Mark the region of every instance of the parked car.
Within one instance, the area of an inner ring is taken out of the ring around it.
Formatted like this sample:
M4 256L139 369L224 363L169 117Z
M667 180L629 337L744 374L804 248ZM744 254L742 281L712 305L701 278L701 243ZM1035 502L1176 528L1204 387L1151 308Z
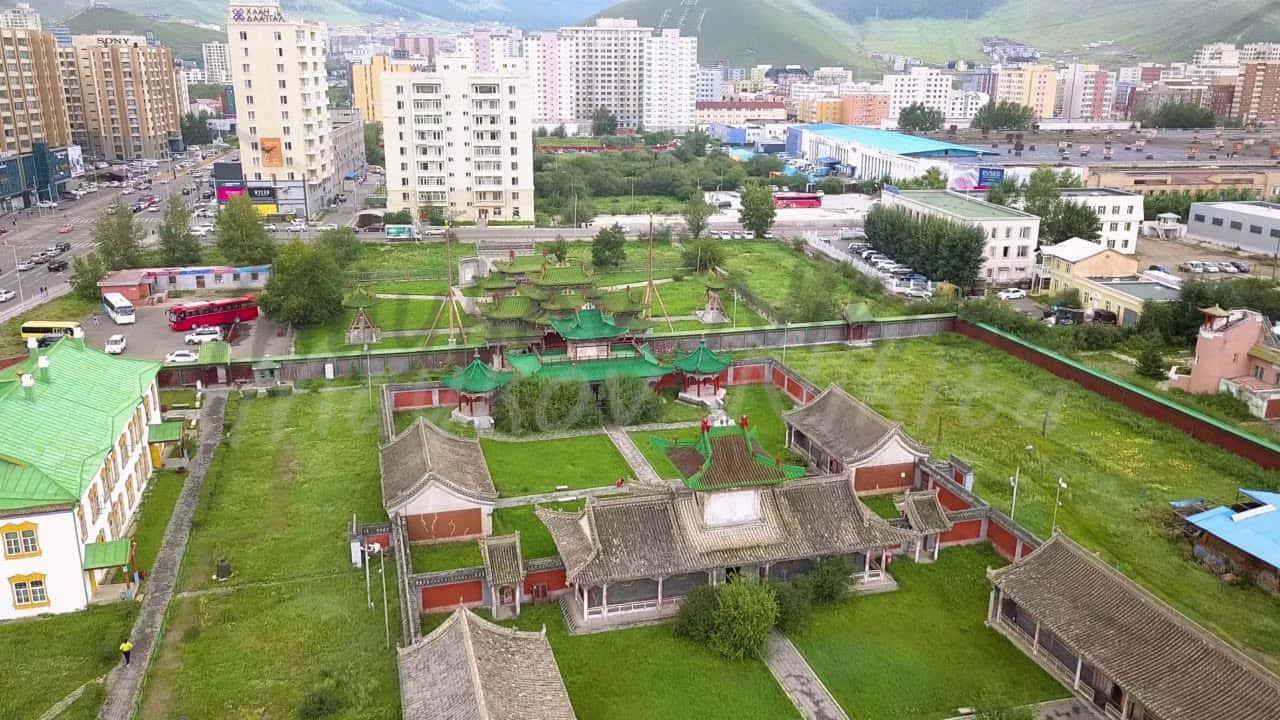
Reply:
M47 265L47 269L51 272L63 272L67 270L70 264L64 259L56 259L54 260L50 260Z
M325 231L337 230L338 226L333 223L326 223L316 226L317 230L322 232ZM430 235L431 234L430 230L433 228L427 228L427 230L424 234Z
M1238 272L1243 273L1249 273L1251 268L1247 263L1239 261L1231 261L1230 265L1232 265L1236 268Z
M74 226L71 224L64 224L59 226L58 231L61 234L66 234L71 232L74 230Z
M53 201L41 201L37 203L37 207L43 209L55 209L58 207L58 203Z
M277 226L273 224L268 223L264 223L262 227L267 232L274 232L277 230Z
M775 239L775 235L771 231L767 231L761 236L765 239L771 239L769 240Z
M14 291L5 289L0 289L0 302L7 302L14 299L16 297L16 293Z
M906 297L924 299L929 299L933 297L932 292L925 288L912 286L906 289L902 294Z
M71 248L71 243L64 241L59 241L53 246L56 251L60 253L69 251Z
M446 234L446 229L438 226L428 226L423 229L423 235L427 237L437 236L442 237ZM321 230L326 229L333 224L330 224L326 226L321 226ZM336 225L332 227L336 230Z
M1212 262L1202 261L1203 272L1210 273L1216 273L1220 271L1219 267L1216 263Z
M199 359L197 353L189 350L177 350L166 354L164 361L167 363L188 363L195 362Z
M1018 288L1007 288L997 293L997 297L1002 300L1012 300L1026 298L1027 294L1025 290Z
M186 335L184 339L185 343L189 345L195 345L222 340L222 333L220 328L211 326L209 327L199 327Z
M191 228L191 234L195 237L200 238L209 236L214 233L214 228L210 225L202 225Z
M1167 273L1169 272L1167 267L1163 265L1159 264L1151 264L1148 268L1149 270Z
M1220 271L1227 274L1235 274L1239 272L1231 262L1224 261L1217 264Z
M44 264L48 258L42 252L34 254L29 258L30 262L31 262L37 265Z
M109 337L104 346L104 351L109 354L121 354L125 351L127 343L124 335L120 334L114 334Z
M22 272L33 270L36 264L29 260L25 260L19 262L16 267L17 271Z
M305 222L299 221L293 221L285 229L286 232L295 233L301 233L307 231L307 226Z

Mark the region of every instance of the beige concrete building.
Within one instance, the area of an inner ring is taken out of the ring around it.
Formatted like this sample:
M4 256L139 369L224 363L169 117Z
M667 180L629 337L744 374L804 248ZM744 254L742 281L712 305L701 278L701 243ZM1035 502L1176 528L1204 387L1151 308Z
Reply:
M1115 165L1117 164L1091 165L1086 183L1088 187L1110 188L1147 195L1160 195L1178 192L1233 190L1247 190L1257 194L1258 199L1273 199L1280 196L1280 167L1259 164L1234 166L1223 163L1189 163L1165 163L1158 166L1147 164Z
M325 57L328 32L324 24L285 16L276 0L235 0L230 6L228 22L228 52L236 98L242 172L248 184L268 182L277 186L277 196L284 188L301 190L309 217L329 203L338 191L332 126L327 105Z
M215 42L202 43L202 57L205 82L221 84L231 81L227 43Z
M172 52L168 47L149 46L144 36L99 34L73 36L70 54L63 53L62 75L74 73L76 86L65 91L71 122L72 143L81 145L86 157L93 160L120 161L142 158L161 158L168 152L170 139L180 137L180 117L187 109L180 104L179 90L180 74L176 71Z
M1129 326L1141 316L1143 305L1146 301L1166 302L1176 300L1180 294L1180 288L1168 283L1138 275L1138 262L1135 257L1102 247L1098 243L1076 238L1042 248L1032 284L1033 293L1056 293L1076 288L1081 297L1081 309L1088 311L1106 311L1115 313L1117 323Z
M366 165L364 138L364 123L360 110L353 108L330 108L330 115L333 131L335 176L340 181L352 175L361 174Z
M0 129L3 133L0 148L2 154L31 152L32 141L45 141L52 147L68 145L70 137L65 101L61 87L61 75L54 35L36 30L0 29L0 91Z
M433 72L387 73L383 75L383 108L388 210L417 209L425 205L444 206L448 218L454 221L530 221L534 220L532 142L533 95L528 68L523 62L502 63L488 71L475 71L471 57L440 55Z
M388 55L374 55L366 62L351 64L349 70L353 105L369 123L379 123L383 121L382 108L382 78L384 73L393 72L413 72L414 63L406 62L393 62Z
M712 124L739 125L754 121L785 121L788 116L783 102L755 101L702 101L696 103L696 123L703 128Z
M1057 71L1052 65L1029 64L1028 65L1002 66L998 72L995 98L996 102L1009 101L1030 107L1034 110L1036 118L1048 118L1054 115L1058 82Z

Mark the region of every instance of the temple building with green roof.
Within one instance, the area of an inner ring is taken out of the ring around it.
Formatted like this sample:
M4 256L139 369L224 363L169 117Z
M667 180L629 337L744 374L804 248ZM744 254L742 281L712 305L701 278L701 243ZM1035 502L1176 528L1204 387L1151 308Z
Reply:
M87 606L107 573L130 563L131 553L126 535L154 470L151 430L161 425L156 377L163 364L111 355L87 346L83 339L69 337L0 372L0 553L0 577L8 587L0 602L0 620L79 610ZM158 442L171 442L173 438L158 432Z
M655 382L675 371L672 367L661 363L645 344L639 344L632 329L617 323L615 316L606 314L596 307L588 305L567 318L553 318L549 320L554 335L563 345L535 346L526 351L508 353L505 360L522 376L538 376L573 380L594 384L613 376L632 376Z
M691 403L705 405L714 409L722 409L726 393L720 386L722 373L731 365L731 358L726 354L717 353L709 349L704 340L694 350L677 354L673 366L682 373L680 399ZM704 385L711 385L711 394L704 395L703 389Z
M457 406L451 415L456 421L472 425L481 430L492 428L492 417L493 399L498 390L510 382L513 373L498 370L483 362L477 353L470 364L458 370L442 381L444 385L455 392L457 396Z

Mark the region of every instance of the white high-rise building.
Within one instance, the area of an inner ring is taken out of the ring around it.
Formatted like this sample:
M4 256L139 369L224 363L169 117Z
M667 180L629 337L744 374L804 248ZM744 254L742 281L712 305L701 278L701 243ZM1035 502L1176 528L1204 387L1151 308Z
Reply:
M692 126L697 83L697 37L682 37L677 30L654 31L630 19L600 18L591 26L562 28L532 35L525 40L524 47L534 80L535 104L539 124L589 123L593 112L602 106L617 115L619 128L684 129Z
M723 97L723 88L725 81L725 68L721 66L700 66L697 70L695 93L695 102L720 102Z
M259 183L274 185L276 198L297 201L293 194L301 194L308 217L326 205L338 192L331 125L327 105L326 55L327 27L322 23L290 18L282 13L278 0L232 0L228 25L228 56L237 102L239 148L243 175L249 186Z
M954 89L951 94L945 114L945 118L949 119L966 120L973 119L982 107L990 103L990 95L979 91L969 91Z
M386 165L387 210L416 210L427 205L443 207L449 220L483 222L534 219L532 143L533 94L528 69L520 59L511 59L485 71L477 70L471 55L439 55L433 72L389 72L382 75L382 100Z
M853 81L853 75L851 70L843 67L818 67L811 75L811 82L821 85L839 85Z
M1102 120L1110 119L1114 104L1117 80L1117 74L1099 69L1098 65L1070 64L1058 69L1057 77L1058 87L1056 94L1056 116L1069 119Z
M13 29L42 30L40 13L28 3L18 3L13 7L0 12L0 27Z
M231 76L228 57L228 47L226 43L216 42L207 42L202 44L203 65L205 82L212 83L226 83L231 81Z
M1237 46L1233 43L1218 42L1204 45L1199 48L1193 56L1193 64L1203 67L1229 67L1233 68L1239 65L1240 59L1240 52Z
M954 76L939 69L917 66L904 73L896 74L886 74L883 79L883 85L889 90L890 96L889 116L893 119L897 118L902 109L916 103L921 103L930 108L944 113L948 112Z
M523 57L524 32L518 29L497 29L493 30L478 28L467 34L458 35L453 38L453 54L471 57L479 71L487 71L509 63L514 59Z

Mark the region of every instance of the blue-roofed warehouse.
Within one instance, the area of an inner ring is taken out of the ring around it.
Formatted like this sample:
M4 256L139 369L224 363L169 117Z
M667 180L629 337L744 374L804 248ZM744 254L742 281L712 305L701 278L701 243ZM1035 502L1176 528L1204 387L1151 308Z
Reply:
M997 155L990 151L897 132L857 126L820 123L790 127L787 132L786 150L789 155L800 157L814 163L833 167L839 174L862 179L879 179L886 176L897 179L918 177L931 167L938 167L946 174L951 174L951 160L961 158L971 161L984 155Z
M1219 506L1187 517L1186 521L1199 532L1195 546L1195 553L1199 559L1220 572L1228 572L1249 577L1270 591L1280 593L1280 493L1266 491L1241 489L1239 493L1249 499L1244 503L1232 506Z

